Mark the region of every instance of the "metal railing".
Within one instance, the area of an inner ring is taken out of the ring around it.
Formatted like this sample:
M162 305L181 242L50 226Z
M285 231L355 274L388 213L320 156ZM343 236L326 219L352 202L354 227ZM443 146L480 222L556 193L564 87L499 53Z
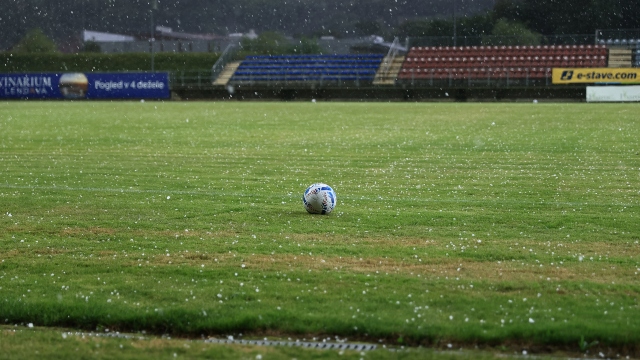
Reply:
M387 76L387 74L393 62L399 51L399 38L395 36L394 41L393 41L387 54L383 60L383 63L382 63L380 72L381 76Z
M445 73L438 73L432 72L427 75L418 76L413 72L410 77L403 77L397 80L395 86L428 87L487 87L491 88L528 87L548 86L552 85L551 72L546 69L542 77L539 72L532 72L528 70L514 70L510 69L497 71L496 74L488 73L482 76L475 75L470 68L468 72L452 71L448 71Z
M362 87L371 86L373 80L372 76L335 75L327 76L323 76L316 79L300 80L300 76L290 76L290 80L286 75L281 78L273 80L265 80L264 78L257 77L253 79L234 80L231 85L250 86L273 87L282 87L282 86L298 88L336 87Z
M470 88L477 87L498 88L551 86L551 74L546 72L544 78L527 70L519 71L519 75L515 75L516 71L504 70L499 77L491 74L482 77L474 76L472 72L464 73L451 71L444 74L437 74L433 73L428 75L405 77L398 79L395 83L386 85L385 88L394 87L426 88L439 87L466 87ZM252 79L232 82L234 86L282 87L299 88L322 88L375 87L370 77L346 77L332 76L334 77L303 81L283 78L277 81L268 81L257 79ZM213 87L209 70L179 71L169 73L170 84L173 89L178 88L208 89Z
M224 69L227 64L234 59L238 51L238 44L230 43L225 49L216 62L212 67L210 74L210 80L212 84Z
M635 48L640 48L640 29L598 29L595 33L596 44L599 44L611 46L617 46Z
M523 43L521 38L517 36L497 36L493 35L477 36L457 36L454 43L458 46L506 45L580 45L597 44L597 38L596 34L568 34L566 35L542 35L539 40L539 43ZM409 47L420 46L453 46L455 39L451 36L431 36L427 37L409 37Z
M169 75L170 87L185 87L206 88L211 87L211 71L207 70L189 70L187 71L180 71L170 72Z

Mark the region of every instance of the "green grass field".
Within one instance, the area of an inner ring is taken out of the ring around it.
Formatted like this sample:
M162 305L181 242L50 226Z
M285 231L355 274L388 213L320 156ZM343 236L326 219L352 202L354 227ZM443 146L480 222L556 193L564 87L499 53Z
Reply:
M396 346L423 346L437 349L477 347L504 354L572 352L617 356L640 356L640 123L636 104L521 104L118 102L4 102L0 104L0 320L0 336L18 341L0 341L0 351L23 358L54 343L66 359L80 352L95 357L91 346L66 346L57 328L141 333L198 339L202 337L344 339ZM269 350L275 358L336 356L330 351L298 351L198 345L188 351L180 344L115 347L108 357L171 356L177 346L193 358L219 349L231 359ZM313 182L326 182L336 190L339 205L329 216L307 214L300 201L303 190ZM378 350L366 354L367 359L399 356Z

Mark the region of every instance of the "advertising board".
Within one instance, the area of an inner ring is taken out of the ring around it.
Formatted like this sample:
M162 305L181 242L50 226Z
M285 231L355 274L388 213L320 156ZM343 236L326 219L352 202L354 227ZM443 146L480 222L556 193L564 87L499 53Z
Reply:
M634 83L640 83L640 68L552 68L552 84L568 84L591 83L631 84Z
M167 73L81 73L35 73L13 74L0 74L0 98L9 99L165 99L170 97L170 91Z
M640 102L640 86L587 86L586 97L587 102Z

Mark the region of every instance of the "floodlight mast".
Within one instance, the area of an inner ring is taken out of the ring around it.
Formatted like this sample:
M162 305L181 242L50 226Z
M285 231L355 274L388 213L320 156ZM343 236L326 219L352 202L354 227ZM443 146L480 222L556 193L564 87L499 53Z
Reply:
M150 39L151 65L151 72L155 71L154 60L154 49L155 35L154 14L154 10L157 10L157 0L153 0L151 3L150 16L150 24L151 26Z
M457 40L456 15L456 0L452 0L453 8L453 45L454 47L457 46Z

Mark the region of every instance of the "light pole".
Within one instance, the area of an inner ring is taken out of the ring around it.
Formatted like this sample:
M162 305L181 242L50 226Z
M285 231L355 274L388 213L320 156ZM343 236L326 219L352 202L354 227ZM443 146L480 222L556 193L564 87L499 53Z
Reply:
M151 4L152 6L150 10L150 23L151 27L150 38L151 63L151 72L155 71L154 60L154 48L155 36L154 15L154 10L157 10L157 0L154 0Z
M457 27L456 22L457 24L456 15L456 0L452 0L453 6L453 45L454 47L457 46Z

